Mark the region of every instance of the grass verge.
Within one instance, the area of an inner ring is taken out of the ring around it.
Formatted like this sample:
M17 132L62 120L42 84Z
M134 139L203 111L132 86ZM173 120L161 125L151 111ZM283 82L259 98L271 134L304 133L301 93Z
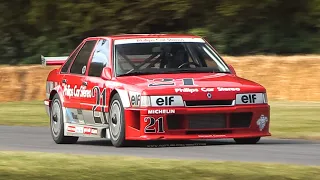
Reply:
M273 137L290 138L320 139L320 103L304 102L287 102L271 102L271 125L270 129ZM43 103L38 101L32 102L16 102L0 103L0 125L15 125L38 126L45 126L49 125L49 119L45 111Z
M0 125L9 125L28 126L48 126L49 124L49 118L46 113L44 105L42 101L33 101L29 102L10 102L0 103Z
M177 180L182 179L199 180L203 179L222 180L234 179L241 180L243 179L248 180L293 179L297 180L301 179L316 180L320 179L320 167L303 166L272 164L242 163L236 162L222 162L175 160L167 160L127 157L90 156L86 155L49 154L45 153L34 153L0 152L0 179L21 180L27 179L40 180L40 179L53 180L66 179L70 180L89 179L110 179L115 180L128 179L132 180L141 179L147 180L162 179L172 179Z
M271 120L270 131L274 137L289 138L317 139L320 139L320 102L276 102L270 102L271 110Z

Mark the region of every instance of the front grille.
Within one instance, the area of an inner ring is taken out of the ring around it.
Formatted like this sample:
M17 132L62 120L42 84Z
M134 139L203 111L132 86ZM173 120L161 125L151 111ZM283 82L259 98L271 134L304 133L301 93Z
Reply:
M229 106L233 105L233 100L199 100L195 101L185 101L186 106L189 107L206 106Z
M224 114L204 114L200 115L188 115L187 117L188 121L189 129L202 129L221 128L226 128L226 115Z
M197 130L219 129L238 128L249 128L252 120L253 113L251 112L240 112L238 113L216 114L181 114L173 114L167 115L167 128L170 130L179 130L188 129L192 131Z
M250 112L243 112L241 113L234 113L230 114L230 118L229 123L230 128L246 128L250 127L251 122L252 118L252 115L254 115Z
M184 115L172 114L171 114L167 116L167 123L168 129L172 130L176 130L184 128L183 127Z

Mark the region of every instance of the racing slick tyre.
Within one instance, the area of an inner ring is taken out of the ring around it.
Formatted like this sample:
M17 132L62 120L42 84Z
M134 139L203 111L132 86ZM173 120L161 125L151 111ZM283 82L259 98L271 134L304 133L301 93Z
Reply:
M62 104L58 94L55 94L52 100L52 103L50 109L50 124L51 134L54 141L58 144L71 144L76 143L79 137L68 136L64 136L64 119L62 107Z
M234 141L238 144L255 144L262 138L260 137L255 137L253 138L234 138Z
M109 113L110 123L110 138L113 145L113 146L117 147L121 147L126 146L127 143L125 139L125 118L123 105L120 98L119 94L115 94L112 98L111 100Z

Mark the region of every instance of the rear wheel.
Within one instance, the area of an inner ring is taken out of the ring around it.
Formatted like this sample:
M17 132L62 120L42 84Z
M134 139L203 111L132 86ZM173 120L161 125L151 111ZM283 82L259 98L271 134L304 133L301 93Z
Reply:
M127 143L125 139L125 124L124 109L119 95L117 94L115 94L112 99L110 105L109 115L110 121L109 125L110 131L110 138L113 145L113 146L118 147L122 147L126 145Z
M64 118L62 108L62 104L61 102L58 94L55 94L52 100L52 103L50 109L50 124L51 134L54 141L58 144L69 144L76 143L79 137L65 136L64 135Z
M255 144L259 142L261 138L262 137L256 137L252 138L236 138L234 139L237 144Z

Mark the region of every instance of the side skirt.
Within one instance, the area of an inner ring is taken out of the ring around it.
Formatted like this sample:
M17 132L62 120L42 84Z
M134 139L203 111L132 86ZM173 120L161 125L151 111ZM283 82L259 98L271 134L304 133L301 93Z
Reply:
M87 137L98 138L103 138L110 139L109 134L109 129L108 125L93 126L91 125L83 125L77 124L65 123L64 130L64 135L67 136Z
M91 120L90 122L90 111L84 111L77 109L67 108L63 107L64 121L64 135L67 136L85 137L102 138L110 139L109 129L109 125L108 124L100 123L96 123ZM85 120L86 117L89 120Z

